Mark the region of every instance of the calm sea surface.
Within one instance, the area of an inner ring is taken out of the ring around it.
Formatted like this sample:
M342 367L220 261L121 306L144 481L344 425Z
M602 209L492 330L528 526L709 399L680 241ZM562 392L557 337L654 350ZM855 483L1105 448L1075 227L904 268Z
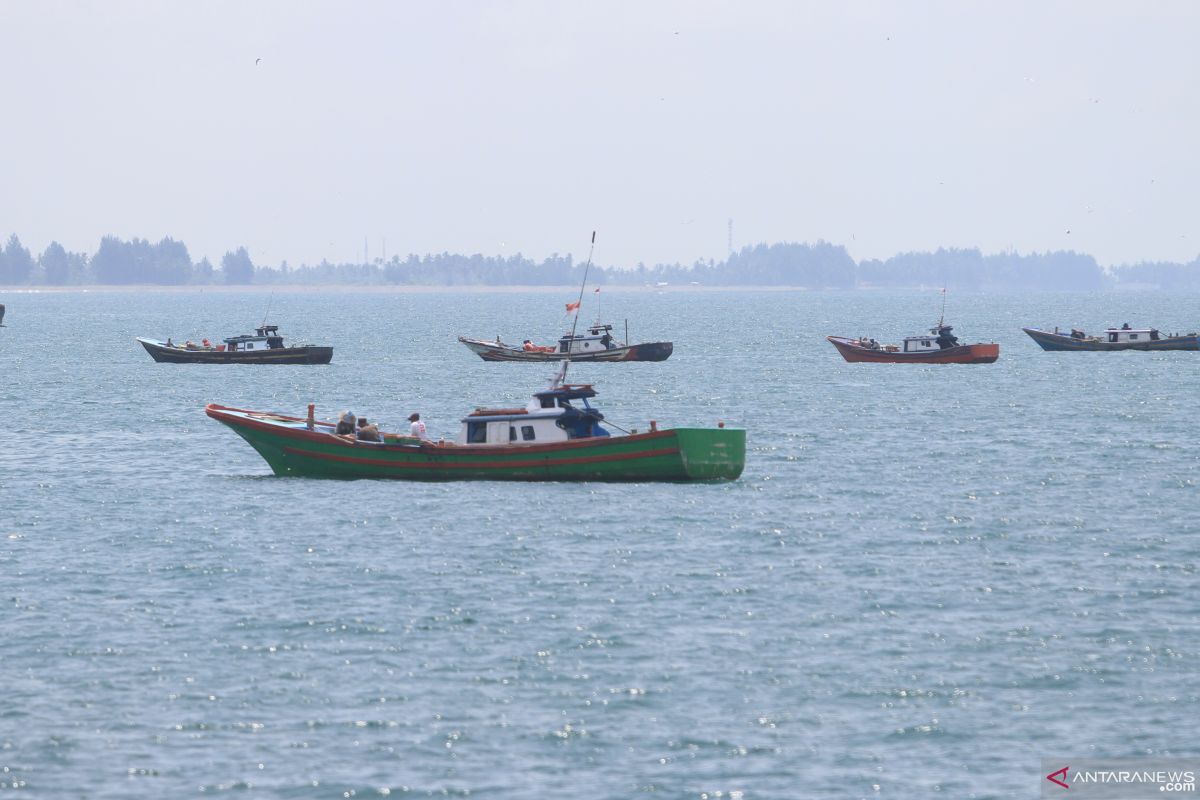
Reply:
M327 418L346 408L397 431L419 410L434 436L454 436L461 416L476 405L522 403L553 371L544 365L485 364L454 340L460 334L551 342L570 292L276 293L269 314L291 341L334 345L331 366L187 366L154 364L132 337L215 338L248 332L266 311L266 292L4 292L7 325L0 337L0 749L0 795L55 798L265 797L699 798L1036 797L1042 756L1200 755L1200 497L1195 410L1200 391L1200 353L1043 354L1020 325L1157 325L1170 332L1200 329L1200 297L1162 294L951 295L947 315L964 341L1000 341L1001 359L992 366L847 365L822 336L869 334L884 342L921 331L939 315L938 293L604 292L605 317L629 321L633 340L673 339L676 353L665 364L573 365L571 380L596 383L607 417L624 427L731 424L748 428L747 469L739 482L703 485L342 482L275 478L250 446L202 413L208 401L301 415L309 401Z

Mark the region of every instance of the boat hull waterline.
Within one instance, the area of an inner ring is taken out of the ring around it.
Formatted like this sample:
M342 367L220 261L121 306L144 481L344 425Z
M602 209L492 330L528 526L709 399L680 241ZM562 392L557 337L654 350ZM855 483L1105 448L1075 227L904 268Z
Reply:
M333 348L326 346L310 346L287 347L262 350L236 351L209 349L189 349L139 337L138 340L157 363L189 363L222 364L240 363L251 364L329 364L332 358Z
M619 362L640 361L655 362L667 360L673 352L673 342L654 342L623 346L591 352L572 352L569 360L573 362ZM458 340L486 361L531 362L544 363L561 361L565 356L559 352L526 351L519 347L460 336Z
M1200 336L1193 334L1135 341L1108 342L1095 337L1079 338L1034 328L1022 328L1037 344L1047 351L1122 351L1126 350L1149 351L1178 350L1200 350Z
M905 352L863 347L848 337L826 336L827 340L831 342L847 362L858 363L904 363L927 364L957 363L962 364L983 364L995 362L999 355L999 343L981 343L957 346L926 352Z
M704 481L735 480L742 474L745 458L745 430L729 428L675 428L621 436L588 438L542 444L485 445L442 444L391 435L383 443L363 442L333 435L331 423L316 423L311 431L305 419L209 404L205 413L236 431L265 459L276 475L351 479L368 478L419 480L604 481Z

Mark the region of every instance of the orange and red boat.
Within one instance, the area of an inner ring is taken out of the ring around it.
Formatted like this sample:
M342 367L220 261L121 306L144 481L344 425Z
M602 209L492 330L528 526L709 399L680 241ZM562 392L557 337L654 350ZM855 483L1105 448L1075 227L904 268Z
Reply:
M901 345L884 345L869 337L850 338L835 336L826 336L847 362L908 363L938 364L943 363L979 364L996 362L999 355L999 343L958 344L958 338L952 335L952 327L939 322L927 335L906 337Z

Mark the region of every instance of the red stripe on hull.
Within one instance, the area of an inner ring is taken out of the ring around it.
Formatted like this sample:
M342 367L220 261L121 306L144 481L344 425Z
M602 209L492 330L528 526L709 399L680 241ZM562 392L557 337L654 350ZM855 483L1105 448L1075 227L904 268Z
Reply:
M235 428L246 427L266 431L299 441L312 441L326 444L339 443L348 448L363 447L418 447L423 451L435 453L451 452L456 455L490 455L496 452L495 447L482 447L446 442L443 446L427 440L419 445L359 443L349 438L341 438L325 432L310 431L305 428L290 428L238 415L258 412L210 404L204 409L209 417ZM613 442L607 437L543 444L520 444L520 453L541 453L601 446ZM669 429L620 437L621 441L631 442L670 437L674 435ZM275 418L289 420L295 423L305 423L305 419L279 414L272 414ZM224 412L239 412L232 415Z
M447 461L428 462L404 461L320 453L285 446L284 453L311 458L364 465L410 469L507 469L527 467L542 468L546 467L623 461L678 454L678 447L600 456L548 459L535 461L523 460L477 462ZM438 453L457 454L461 451L448 451L441 449Z

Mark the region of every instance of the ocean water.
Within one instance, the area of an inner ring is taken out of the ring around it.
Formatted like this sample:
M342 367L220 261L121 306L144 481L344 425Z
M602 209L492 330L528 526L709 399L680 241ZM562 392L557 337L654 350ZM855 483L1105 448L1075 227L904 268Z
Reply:
M546 365L485 364L455 341L456 334L552 341L570 292L277 292L269 314L291 341L333 344L331 366L223 367L154 364L132 337L214 338L246 332L265 314L265 291L4 293L7 326L0 335L0 643L0 796L62 798L256 797L705 798L996 798L1037 796L1043 756L1195 756L1200 693L1200 515L1195 400L1200 394L1200 353L1043 354L1020 326L1150 324L1181 331L1198 329L1197 297L1152 293L950 296L947 315L964 341L1000 341L1001 359L992 366L847 365L822 336L867 334L886 342L921 331L939 315L939 293L604 291L605 315L638 340L673 339L676 353L664 364L573 365L570 380L596 383L606 415L622 427L729 424L748 428L747 470L738 482L694 485L344 482L276 478L242 439L202 414L207 401L301 415L310 401L325 418L347 408L396 431L418 410L435 436L453 437L460 417L476 405L521 403L550 376Z

